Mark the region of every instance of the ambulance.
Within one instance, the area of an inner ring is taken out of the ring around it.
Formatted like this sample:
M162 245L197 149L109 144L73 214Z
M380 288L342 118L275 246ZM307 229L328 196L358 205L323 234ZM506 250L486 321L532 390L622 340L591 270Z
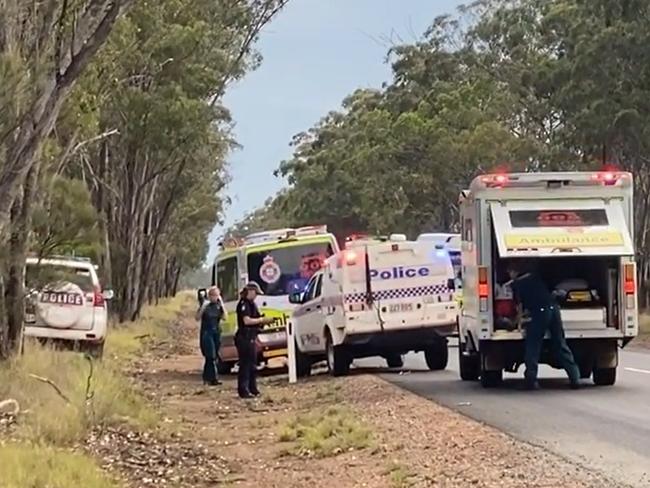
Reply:
M295 340L297 376L309 375L313 364L325 359L331 374L338 376L347 374L354 359L376 356L384 357L389 367L395 368L403 366L402 355L410 351L423 351L428 367L432 370L445 370L448 360L447 337L455 333L458 309L453 297L454 285L454 273L451 261L444 249L434 249L428 244L409 241L402 235L394 235L389 238L358 237L348 241L344 250L329 258L322 270L313 276L305 292L292 294L289 301L299 306L293 311L292 322Z
M515 372L524 360L524 338L526 321L517 318L506 270L508 260L526 260L526 267L537 271L557 298L568 343L574 354L583 378L592 377L596 385L613 385L616 380L619 345L624 346L638 334L638 319L635 254L633 242L633 180L630 172L561 172L482 175L473 180L469 189L462 192L459 200L462 231L463 304L459 324L459 351L460 375L463 380L480 380L485 388L501 384L503 371ZM540 361L558 367L546 340Z
M231 240L222 242L212 270L212 285L219 286L228 314L228 320L222 324L222 341L217 363L220 374L227 374L239 360L233 338L237 328L236 309L240 291L248 281L253 281L259 284L264 294L256 299L261 313L276 320L273 324L265 327L258 337L258 362L266 365L272 358L282 358L287 356L286 324L295 306L287 300L290 295L302 292L313 275L320 270L327 258L337 253L339 249L335 236L328 232L326 225L266 231L252 234L241 240ZM205 289L199 295L204 295Z

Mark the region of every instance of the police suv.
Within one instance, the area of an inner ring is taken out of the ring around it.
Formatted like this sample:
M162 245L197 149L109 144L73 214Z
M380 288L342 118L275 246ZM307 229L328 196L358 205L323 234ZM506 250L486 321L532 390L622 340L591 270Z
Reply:
M445 370L448 361L447 338L455 333L458 310L454 297L454 272L450 258L446 250L423 243L407 241L405 236L392 235L390 239L354 239L346 243L346 248L328 259L323 269L314 275L303 293L290 295L290 302L299 304L293 313L291 322L296 349L296 364L298 376L309 375L313 363L326 359L329 371L336 376L347 374L353 359L376 356L384 357L389 367L401 367L403 363L402 355L410 351L423 351L430 370Z

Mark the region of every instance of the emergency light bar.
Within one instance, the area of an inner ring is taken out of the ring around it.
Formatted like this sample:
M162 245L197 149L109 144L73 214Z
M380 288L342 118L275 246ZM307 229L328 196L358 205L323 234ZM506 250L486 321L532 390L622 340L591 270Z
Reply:
M243 245L249 245L275 241L288 240L298 237L321 235L327 234L327 228L326 224L321 226L308 226L297 228L287 228L255 233L248 235L244 240Z
M529 172L531 173L492 174L482 175L475 178L471 185L470 191L505 188L524 188L533 187L560 188L570 186L607 186L628 187L632 185L632 176L630 172L612 171L598 171L596 172L563 172L543 173ZM465 199L466 195L461 194L460 200Z

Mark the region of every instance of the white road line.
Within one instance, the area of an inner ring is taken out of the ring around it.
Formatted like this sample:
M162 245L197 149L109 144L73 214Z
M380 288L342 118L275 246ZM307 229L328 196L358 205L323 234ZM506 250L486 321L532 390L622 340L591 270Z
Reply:
M640 373L646 374L650 374L650 370L648 370L633 368L625 367L624 369L628 371Z

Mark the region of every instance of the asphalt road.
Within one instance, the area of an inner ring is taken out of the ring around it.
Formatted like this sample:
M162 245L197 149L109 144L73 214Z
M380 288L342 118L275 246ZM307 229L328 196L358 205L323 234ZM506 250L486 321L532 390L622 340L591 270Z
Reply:
M428 372L422 354L410 354L405 359L405 366L401 372L386 371L381 360L371 359L355 362L355 366L375 371L390 382L499 429L519 439L544 448L588 468L602 473L621 486L650 487L650 353L631 351L621 351L617 384L612 387L595 387L589 380L585 380L585 388L575 391L569 389L563 372L544 366L540 369L540 380L543 390L530 392L521 390L523 370L518 374L506 374L503 387L493 390L485 390L477 383L460 381L458 373L457 349L450 348L450 365L444 372Z

